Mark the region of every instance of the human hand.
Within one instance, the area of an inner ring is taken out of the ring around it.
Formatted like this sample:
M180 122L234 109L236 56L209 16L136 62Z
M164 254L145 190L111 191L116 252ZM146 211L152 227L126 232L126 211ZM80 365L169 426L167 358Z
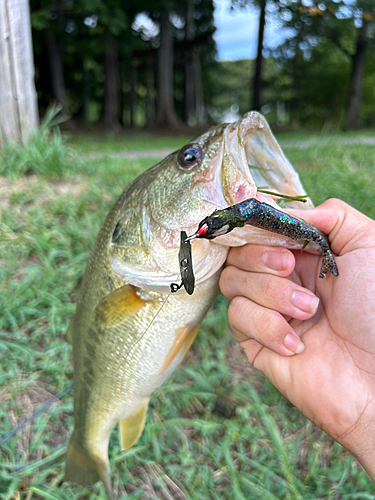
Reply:
M329 200L313 210L293 210L293 215L299 216L328 234L332 250L335 255L340 275L336 278L329 274L322 280L319 276L321 257L310 253L257 245L248 245L231 249L220 279L221 292L231 301L228 311L229 321L235 335L253 366L263 372L276 387L308 418L354 454L375 482L375 222L339 200Z

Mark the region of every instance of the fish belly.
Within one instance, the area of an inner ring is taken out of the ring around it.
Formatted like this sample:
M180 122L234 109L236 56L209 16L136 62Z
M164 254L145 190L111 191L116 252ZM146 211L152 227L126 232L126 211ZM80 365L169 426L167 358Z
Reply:
M75 371L75 425L74 438L80 445L91 453L103 455L106 451L110 434L117 421L123 421L131 417L147 402L154 390L160 387L177 366L191 345L202 321L218 292L218 274L214 274L210 279L198 286L191 297L183 290L175 294L160 293L149 301L145 300L143 306L123 323L108 326L88 335L89 340L83 365ZM95 338L95 346L91 345Z

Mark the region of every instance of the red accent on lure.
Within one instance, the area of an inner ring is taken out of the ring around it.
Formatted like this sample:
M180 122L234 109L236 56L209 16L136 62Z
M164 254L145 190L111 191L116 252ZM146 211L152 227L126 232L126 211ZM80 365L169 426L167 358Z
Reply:
M196 234L198 235L196 236L201 236L205 234L206 234L207 230L208 230L208 226L206 225L205 225L198 229L198 230Z

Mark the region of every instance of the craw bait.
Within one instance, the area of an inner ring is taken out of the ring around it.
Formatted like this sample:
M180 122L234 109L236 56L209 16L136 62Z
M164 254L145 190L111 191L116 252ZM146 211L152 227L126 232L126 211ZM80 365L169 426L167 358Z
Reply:
M304 242L302 250L307 246L309 242L313 242L320 247L322 254L322 262L319 277L323 278L330 272L334 276L338 276L339 274L336 262L331 251L327 236L315 227L303 220L278 209L266 203L261 202L254 198L251 198L239 203L221 210L217 210L200 222L197 231L192 235L185 239L181 238L181 246L196 238L200 238L213 239L217 237L231 232L234 228L249 225L285 236L295 241L299 241ZM192 267L190 263L189 275L193 273ZM181 275L182 274L181 261L180 263Z

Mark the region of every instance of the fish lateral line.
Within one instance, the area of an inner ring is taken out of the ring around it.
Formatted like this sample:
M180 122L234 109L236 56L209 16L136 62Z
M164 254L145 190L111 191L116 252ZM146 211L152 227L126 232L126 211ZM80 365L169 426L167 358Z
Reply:
M324 278L329 271L333 276L337 277L339 273L336 262L330 247L327 235L314 226L302 219L289 214L255 198L250 198L239 203L220 210L215 211L200 222L197 231L193 234L185 239L185 243L197 238L213 239L222 235L227 234L237 227L243 227L247 225L285 236L295 241L304 241L302 251L310 241L316 244L320 247L322 254L322 261L319 278Z

